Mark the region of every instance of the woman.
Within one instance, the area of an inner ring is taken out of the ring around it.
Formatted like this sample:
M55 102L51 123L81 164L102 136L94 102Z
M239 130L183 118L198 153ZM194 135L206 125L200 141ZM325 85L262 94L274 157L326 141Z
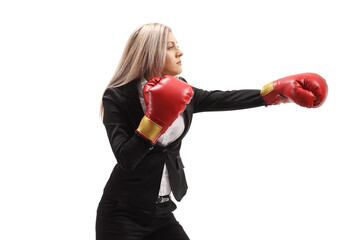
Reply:
M220 111L242 109L291 102L308 107L319 107L325 99L327 90L325 80L318 75L310 73L295 75L280 79L264 86L262 90L206 91L191 86L183 79L174 77L182 72L181 59L183 52L178 48L176 39L169 27L157 23L140 26L129 38L121 60L112 79L104 92L101 111L109 140L117 162L106 185L97 210L96 231L97 240L130 239L165 239L180 240L189 239L187 235L172 213L177 207L170 197L171 193L178 202L186 195L187 187L182 161L179 152L182 140L189 129L193 113L208 111Z

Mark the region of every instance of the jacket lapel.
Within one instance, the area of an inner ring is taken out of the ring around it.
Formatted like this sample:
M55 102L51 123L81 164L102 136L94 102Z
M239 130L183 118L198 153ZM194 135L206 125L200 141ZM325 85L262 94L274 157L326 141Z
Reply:
M188 105L184 112L184 120L185 128L183 132L180 137L170 144L169 145L168 147L171 148L172 146L176 146L179 142L181 142L183 138L184 138L188 131L190 127L192 118L192 111L188 109L189 105Z

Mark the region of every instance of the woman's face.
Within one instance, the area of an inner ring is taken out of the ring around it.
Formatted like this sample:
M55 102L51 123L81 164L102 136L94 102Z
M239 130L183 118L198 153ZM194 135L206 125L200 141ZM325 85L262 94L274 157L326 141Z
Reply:
M170 75L174 76L180 74L182 71L182 66L180 57L183 56L183 52L181 51L177 45L177 42L172 32L169 32L168 37L167 44L166 59L164 68L162 72L162 75Z

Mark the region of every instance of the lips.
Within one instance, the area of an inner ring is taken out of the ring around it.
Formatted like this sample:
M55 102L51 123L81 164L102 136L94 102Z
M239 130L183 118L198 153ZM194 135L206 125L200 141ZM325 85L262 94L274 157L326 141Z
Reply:
M182 64L181 61L180 61L175 64L180 64L181 65Z

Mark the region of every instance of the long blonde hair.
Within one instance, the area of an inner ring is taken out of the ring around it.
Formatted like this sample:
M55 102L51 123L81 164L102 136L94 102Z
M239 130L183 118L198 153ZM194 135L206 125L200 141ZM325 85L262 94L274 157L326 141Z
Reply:
M171 28L159 23L154 23L150 24L145 24L136 29L129 38L120 61L111 80L105 89L112 87L118 87L126 84L138 78L149 76L151 77L160 76L165 64L167 40L168 33L171 32ZM102 101L101 100L100 113L101 120L102 119L104 110Z

